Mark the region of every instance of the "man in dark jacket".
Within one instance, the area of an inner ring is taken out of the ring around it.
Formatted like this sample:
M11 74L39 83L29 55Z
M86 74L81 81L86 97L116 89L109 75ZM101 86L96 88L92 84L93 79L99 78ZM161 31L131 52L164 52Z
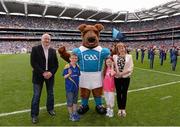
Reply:
M33 96L31 106L31 111L32 123L36 123L38 122L39 108L39 104L41 95L42 87L43 89L43 84L45 81L47 92L47 101L46 105L48 113L52 116L56 115L55 114L54 109L54 96L53 92L54 80L54 76L57 70L58 66L58 60L56 54L56 50L50 48L51 36L48 34L43 34L41 40L41 45L36 46L32 48L31 56L30 60L33 71L32 79L33 85Z

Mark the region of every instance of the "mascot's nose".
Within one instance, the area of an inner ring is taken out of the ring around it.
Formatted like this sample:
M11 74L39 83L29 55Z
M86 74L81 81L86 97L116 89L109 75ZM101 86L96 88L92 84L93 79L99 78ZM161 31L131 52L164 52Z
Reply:
M88 40L88 42L95 42L96 39L93 37L89 37Z

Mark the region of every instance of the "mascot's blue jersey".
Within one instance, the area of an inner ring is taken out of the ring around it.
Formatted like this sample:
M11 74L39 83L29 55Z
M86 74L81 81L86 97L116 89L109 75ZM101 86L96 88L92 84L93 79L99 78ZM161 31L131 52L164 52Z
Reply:
M103 48L100 46L97 47L92 49L87 48L83 46L78 47L80 48L74 48L72 52L76 54L78 57L78 63L80 67L80 70L84 72L94 72L101 71L102 69L103 62L105 58L107 58L110 54L110 50L107 48Z

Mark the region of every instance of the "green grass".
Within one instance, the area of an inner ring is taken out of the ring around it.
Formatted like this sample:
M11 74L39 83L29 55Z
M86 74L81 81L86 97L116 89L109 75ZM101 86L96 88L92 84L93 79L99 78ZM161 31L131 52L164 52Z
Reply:
M180 93L179 95L180 87L180 83L175 83L170 85L142 91L128 93L127 112L128 114L126 118L119 118L115 113L115 117L111 118L97 114L94 109L94 101L90 101L90 110L83 116L79 122L72 122L68 120L68 115L67 111L66 106L56 107L55 109L57 116L54 118L50 117L45 110L40 110L39 120L41 121L36 125L44 125L51 126L56 125L63 126L67 125L70 126L74 125L93 126L107 126L135 125L133 126L140 125L152 126L154 125L159 126L163 125L168 126L180 126ZM20 54L18 55L0 55L0 113L12 112L26 109L30 108L32 96L32 71L29 60L29 55L25 54ZM171 82L180 81L180 76L176 76L165 74L144 70L138 69L140 68L149 69L149 63L146 57L143 65L138 61L134 60L135 68L131 79L130 90L162 84ZM54 90L55 98L55 104L63 103L66 102L65 95L64 84L64 80L61 74L62 69L65 63L62 59L59 59L59 68L56 74L55 86ZM30 126L33 124L31 123L30 112L0 117L0 125L17 125ZM158 57L156 57L155 60L154 70L174 74L180 75L180 65L178 60L177 68L175 72L171 71L171 66L169 62L169 56L162 67L160 66ZM42 93L40 106L46 106L46 90L44 86ZM160 99L167 96L171 97L163 100ZM117 106L115 105L114 109L117 113Z

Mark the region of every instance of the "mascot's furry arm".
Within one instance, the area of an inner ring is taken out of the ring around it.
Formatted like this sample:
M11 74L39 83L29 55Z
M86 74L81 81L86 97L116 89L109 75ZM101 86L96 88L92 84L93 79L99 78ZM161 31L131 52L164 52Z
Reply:
M64 59L65 61L69 63L70 62L69 57L70 57L70 53L67 52L65 48L65 46L63 46L59 48L58 51L60 55L60 57Z

